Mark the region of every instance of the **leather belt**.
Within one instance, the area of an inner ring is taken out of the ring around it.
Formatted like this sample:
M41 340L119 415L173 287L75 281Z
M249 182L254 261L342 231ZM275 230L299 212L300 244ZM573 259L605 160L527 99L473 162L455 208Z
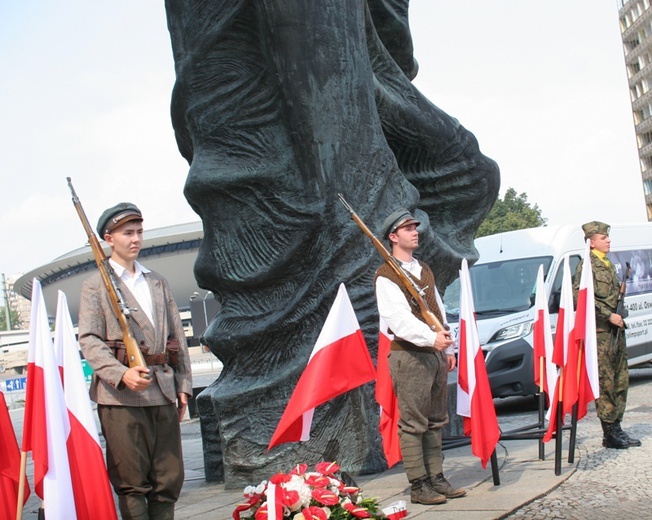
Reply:
M433 347L420 347L413 344L407 341L399 339L394 339L390 345L390 350L395 351L425 352L428 353L435 353L438 351Z
M159 365L163 365L168 363L168 357L167 352L159 354L152 355L148 355L144 354L145 361L148 366Z

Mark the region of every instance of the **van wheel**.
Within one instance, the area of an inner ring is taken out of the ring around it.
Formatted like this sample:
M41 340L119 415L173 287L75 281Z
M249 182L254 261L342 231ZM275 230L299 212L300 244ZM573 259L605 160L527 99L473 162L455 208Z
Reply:
M19 366L14 368L15 372L20 375L21 374L23 374L25 366Z

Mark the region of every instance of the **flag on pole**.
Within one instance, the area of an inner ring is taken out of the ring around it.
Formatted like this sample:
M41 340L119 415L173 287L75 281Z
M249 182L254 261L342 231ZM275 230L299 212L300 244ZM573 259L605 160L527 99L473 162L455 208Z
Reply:
M534 376L535 384L545 392L549 403L552 400L551 395L556 385L557 375L557 366L552 362L553 352L553 342L548 303L548 295L544 285L543 265L539 265L535 293L535 315L533 331L534 369Z
M70 428L66 443L78 520L117 520L117 514L90 399L81 363L79 351L65 294L59 290L55 326L54 347L58 363L63 373L64 392Z
M481 459L482 467L486 468L487 463L491 456L500 437L500 433L482 350L480 345L475 318L474 306L467 261L463 259L460 274L460 308L458 364L457 403L457 413L464 418L464 434L471 437L472 453Z
M384 454L389 468L402 460L398 430L399 411L398 404L390 374L388 360L391 340L387 325L381 317L379 325L379 333L377 367L376 385L375 392L376 400L380 407L380 419L379 426Z
M268 450L276 445L287 442L305 441L309 439L313 413L316 407L335 397L373 380L375 376L375 370L362 333L344 285L340 284L337 295L308 361L268 446Z
M597 342L593 277L590 255L590 241L587 239L577 299L577 304L574 327L569 345L569 352L565 372L565 377L563 401L563 410L564 414L570 411L574 403L578 402L578 420L586 415L589 403L599 397L599 383L597 353ZM566 390L569 386L569 400L566 402Z
M66 441L69 431L69 426L61 378L55 358L48 320L40 282L34 277L32 290L27 385L24 415L23 443L22 452L32 451L32 458L34 465L34 487L38 496L43 499L46 518L61 518L76 520L73 491L66 449Z
M546 416L549 421L548 429L543 438L543 442L549 442L556 431L556 420L555 416L561 393L566 380L565 369L569 348L570 334L574 326L574 310L572 280L568 256L564 260L560 302L553 350L552 359L554 365L560 369L559 377L555 380L555 385L550 396L550 404Z
M14 430L4 396L0 391L0 437L3 441L0 441L0 518L15 519L17 511L20 474L20 453ZM24 504L27 500L30 492L26 477L25 481Z

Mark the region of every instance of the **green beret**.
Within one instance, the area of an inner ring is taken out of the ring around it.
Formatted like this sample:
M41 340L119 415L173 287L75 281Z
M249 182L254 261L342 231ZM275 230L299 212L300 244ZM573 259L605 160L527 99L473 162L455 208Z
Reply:
M584 232L584 238L585 240L595 234L609 235L610 230L610 226L605 223L597 221L592 221L581 226Z
M143 220L141 211L134 204L130 203L121 202L103 212L98 221L97 231L100 238L104 237L105 234L110 233L119 226L133 220Z
M387 217L383 224L381 231L381 234L384 239L387 239L389 235L394 232L399 228L411 224L420 225L420 222L415 219L407 209L402 208L395 211Z

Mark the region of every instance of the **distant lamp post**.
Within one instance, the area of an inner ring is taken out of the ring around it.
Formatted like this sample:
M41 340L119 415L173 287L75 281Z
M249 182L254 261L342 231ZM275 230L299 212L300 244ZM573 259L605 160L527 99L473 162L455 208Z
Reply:
M203 297L196 291L190 297L190 305L191 321L193 329L193 336L198 339L201 339L208 325L219 311L221 307L220 303L216 300L212 292L208 291Z

